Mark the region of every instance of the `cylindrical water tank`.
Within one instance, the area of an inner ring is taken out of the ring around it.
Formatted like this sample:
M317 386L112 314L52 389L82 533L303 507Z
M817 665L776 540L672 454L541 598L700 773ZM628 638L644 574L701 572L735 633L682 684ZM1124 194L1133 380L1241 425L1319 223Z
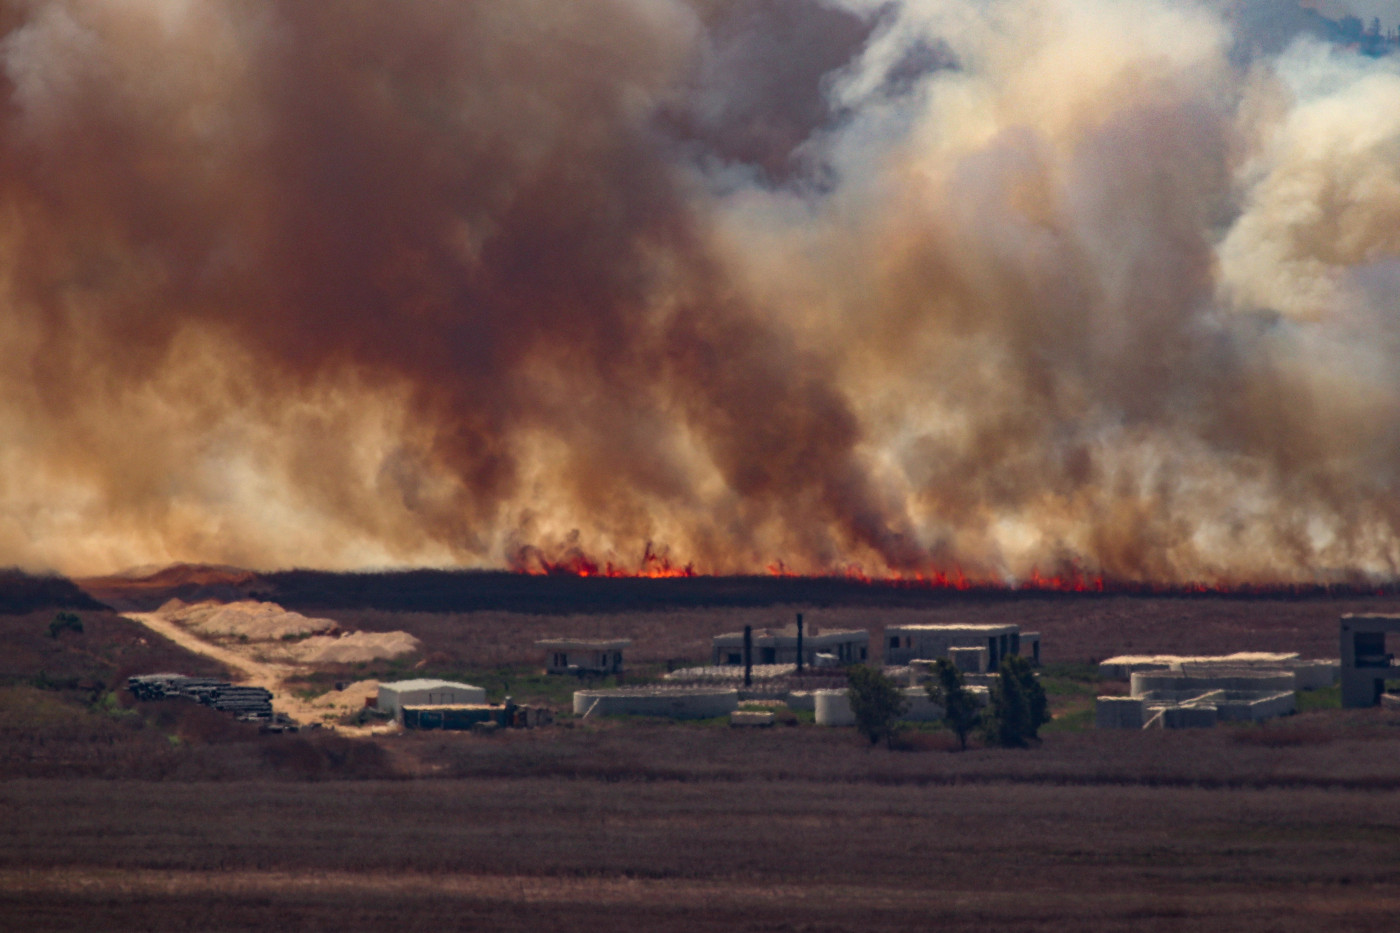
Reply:
M855 724L855 718L850 704L847 690L819 690L813 692L815 721L818 725L835 726L847 726Z
M700 687L680 690L639 688L628 689L575 691L573 702L575 715L639 715L686 719L699 719L727 715L738 707L738 693L736 689Z

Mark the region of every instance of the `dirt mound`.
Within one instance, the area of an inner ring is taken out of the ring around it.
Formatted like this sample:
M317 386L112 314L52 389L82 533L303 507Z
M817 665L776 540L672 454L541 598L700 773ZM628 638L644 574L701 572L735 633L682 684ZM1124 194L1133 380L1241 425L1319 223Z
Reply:
M176 599L168 602L157 611L159 615L203 636L245 638L250 641L275 641L283 638L333 634L339 631L338 623L330 619L308 617L273 603L244 600L225 604L211 601L189 604Z
M324 708L357 710L365 706L366 698L378 696L379 680L370 679L351 683L342 690L333 690L311 700L310 705Z
M297 661L310 664L351 663L393 658L419 651L422 643L410 634L400 631L386 632L357 632L344 634L338 637L319 636L308 638L288 648L288 653Z

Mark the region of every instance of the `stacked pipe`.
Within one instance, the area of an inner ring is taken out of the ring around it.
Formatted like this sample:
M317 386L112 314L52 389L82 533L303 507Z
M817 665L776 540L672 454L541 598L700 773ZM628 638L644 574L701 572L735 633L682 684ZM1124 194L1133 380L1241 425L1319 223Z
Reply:
M271 692L262 687L240 686L210 678L191 677L177 674L135 675L128 679L128 690L139 700L151 700L177 698L189 699L221 711L235 713L240 719L269 719L273 716Z

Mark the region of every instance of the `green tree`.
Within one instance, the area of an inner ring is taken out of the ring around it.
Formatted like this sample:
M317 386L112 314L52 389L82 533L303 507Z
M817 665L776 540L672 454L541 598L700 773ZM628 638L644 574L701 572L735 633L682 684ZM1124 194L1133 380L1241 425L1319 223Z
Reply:
M1024 747L1038 736L1039 727L1050 720L1046 695L1026 659L1013 655L1002 660L997 679L992 686L988 711L983 723L988 741L1004 747Z
M80 617L70 612L58 612L49 624L48 633L50 637L56 639L65 631L71 631L82 635L83 627Z
M856 722L856 728L874 744L883 739L892 746L893 740L899 729L899 719L907 707L906 699L895 681L877 669L863 665L855 665L848 671L849 689L848 696Z
M965 687L961 673L948 659L938 659L935 663L932 680L925 686L931 701L941 706L944 711L942 720L958 737L961 749L965 750L967 746L967 737L976 726L982 715L971 692Z

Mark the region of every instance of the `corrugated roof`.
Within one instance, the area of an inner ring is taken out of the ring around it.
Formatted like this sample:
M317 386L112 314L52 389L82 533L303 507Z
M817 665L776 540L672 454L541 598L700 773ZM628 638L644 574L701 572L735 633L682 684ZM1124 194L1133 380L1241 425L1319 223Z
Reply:
M1000 632L1006 630L1015 630L1019 627L1013 623L1001 624L911 624L886 626L886 632L895 631L907 631L952 632Z
M400 692L417 690L452 689L481 690L485 688L463 683L432 679L416 679L390 683L379 683L380 690L387 688Z
M614 650L624 648L630 645L630 639L625 638L608 640L604 639L584 639L550 638L535 641L536 646L547 648L576 648L602 650Z

